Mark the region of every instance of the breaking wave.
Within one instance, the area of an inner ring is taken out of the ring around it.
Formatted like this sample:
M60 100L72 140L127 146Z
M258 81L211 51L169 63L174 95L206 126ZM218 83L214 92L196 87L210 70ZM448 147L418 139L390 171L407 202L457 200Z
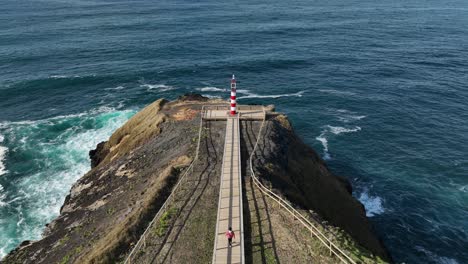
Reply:
M143 84L139 86L147 89L147 91L156 90L160 92L170 91L171 90L175 90L176 88L172 86L163 84Z
M371 196L368 192L367 190L366 190L362 192L358 198L359 201L364 205L366 212L366 216L369 217L373 217L373 216L381 214L385 212L383 205L383 199L377 196Z
M290 97L302 97L305 91L301 91L296 93L280 94L266 95L261 95L253 93L251 93L247 90L242 90L245 92L242 94L246 94L247 95L238 97L238 99L255 98L273 98ZM241 91L238 92L242 93Z
M7 172L5 166L5 164L3 163L6 157L6 154L8 150L9 149L1 145L0 146L0 176L6 173ZM0 144L2 144L4 140L4 136L0 134Z
M0 239L2 243L0 251L0 258L24 240L35 240L40 238L44 225L52 220L59 214L60 208L73 183L90 169L88 152L100 142L108 139L111 134L128 120L136 112L132 110L118 110L107 107L101 107L84 113L69 115L34 121L6 122L0 123L0 131L8 141L7 146L15 151L11 151L8 170L14 173L4 175L8 181L16 180L14 186L2 186L0 190L0 215L9 216L1 219L0 232ZM8 188L15 188L10 193Z
M6 194L4 193L4 189L2 185L0 185L0 207L2 207L6 205L6 203L4 201L5 197L6 199ZM0 257L1 259L1 254Z
M367 117L366 115L359 115L356 113L355 112L343 109L335 109L333 115L337 117L338 120L345 123L349 123L355 121L357 121L363 119Z
M237 89L237 95L238 93L237 99L258 98L271 98L292 97L302 97L305 91L301 91L296 93L281 94L263 95L258 94L250 92L250 90L244 89ZM196 90L203 92L226 92L229 90L215 87L207 86L208 87L196 88ZM218 98L223 97L218 95L214 96L215 95L204 94L204 96L211 98ZM225 95L228 96L228 94Z
M334 134L337 135L344 133L349 133L356 132L361 130L361 127L357 126L353 128L351 128L337 127L328 125L329 131Z
M366 118L366 116L364 115L348 115L344 116L339 116L338 119L343 122L346 123L348 123L354 121L360 120L364 118Z
M202 94L202 96L212 99L221 98L221 96L212 95L206 94Z
M463 192L468 192L468 185L463 185L465 186L462 186L458 189Z
M315 138L316 140L320 141L323 147L323 154L322 158L325 160L331 160L331 156L329 152L329 146L327 137L329 134L338 135L342 134L343 133L348 133L357 132L361 130L361 127L357 126L353 128L347 128L336 126L326 125L328 126L325 126L320 135Z
M326 137L325 138L325 133L323 133L316 137L316 140L320 141L323 147L323 150L324 154L322 158L325 160L330 160L331 158L331 157L328 151L328 141Z
M226 92L227 90L228 89L216 88L218 87L206 86L208 87L196 88L196 90L203 92Z
M116 86L118 87L106 88L103 90L121 90L125 88L122 86Z
M250 92L250 90L244 89L237 89L237 91L236 89L237 93L244 94L249 94Z

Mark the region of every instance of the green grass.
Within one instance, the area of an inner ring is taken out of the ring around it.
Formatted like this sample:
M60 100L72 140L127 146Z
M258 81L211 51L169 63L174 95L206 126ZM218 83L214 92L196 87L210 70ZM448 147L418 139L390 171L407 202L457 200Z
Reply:
M74 253L76 255L80 254L83 249L83 246L79 245L81 246L77 246L79 247L75 248Z
M264 253L265 253L265 257L266 261L267 264L276 264L277 262L272 249L268 248L269 249L266 249Z
M60 264L65 264L69 262L70 256L69 254L68 254L64 256L59 263Z
M111 216L112 215L116 212L116 209L112 207L108 208L106 212L107 214L107 215Z
M161 237L165 234L170 224L170 222L175 214L177 213L178 209L173 207L171 208L170 208L165 212L163 214L159 220L157 225L153 232L155 236Z
M58 241L58 245L60 246L67 242L70 238L67 233L65 236Z
M92 236L93 232L92 230L89 230L85 231L85 232L83 236L84 238L88 238Z

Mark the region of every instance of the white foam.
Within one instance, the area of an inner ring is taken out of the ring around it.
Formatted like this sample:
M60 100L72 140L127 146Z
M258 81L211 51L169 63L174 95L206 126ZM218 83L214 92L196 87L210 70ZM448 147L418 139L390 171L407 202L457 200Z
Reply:
M88 152L100 142L108 139L111 134L131 117L135 111L129 110L118 111L109 107L102 107L80 114L58 117L35 121L29 121L2 123L1 126L8 126L10 130L34 129L30 133L39 133L43 130L47 130L49 125L54 126L62 122L66 122L71 118L81 117L75 126L61 132L52 140L46 140L42 142L36 142L34 147L26 140L17 139L18 148L24 148L26 152L29 148L33 147L37 157L51 157L40 161L45 164L33 174L26 175L18 180L15 184L17 191L14 197L7 201L2 186L0 190L0 206L7 206L11 204L16 213L9 218L3 220L16 221L17 229L14 241L8 242L11 238L5 231L9 223L0 226L0 241L7 243L0 248L0 258L16 245L16 241L40 239L45 224L49 222L59 214L60 208L73 183L90 169ZM99 124L95 128L87 129L86 124L95 123Z
M7 203L4 201L6 197L6 194L4 193L4 189L2 185L0 185L0 207L2 207L6 205ZM1 260L1 256L0 254L0 258Z
M206 94L202 94L202 96L212 99L216 99L214 98L218 99L216 98L221 98L221 96L218 96Z
M383 205L383 199L377 196L373 196L369 195L368 191L366 190L362 192L358 198L359 201L364 205L366 212L366 216L369 217L373 217L373 216L381 214L385 212Z
M91 114L102 112L102 111L96 112L100 109L94 109L89 112L80 113L76 114L65 115L61 115L45 119L39 120L33 120L35 121L29 120L17 121L13 122L7 121L0 122L0 128L4 128L12 126L22 126L26 125L31 126L35 126L57 120L65 119L70 118L86 116L86 115ZM110 109L112 108L107 107L103 108Z
M117 104L117 109L122 109L124 106L124 101L119 101L118 106Z
M324 154L322 158L325 160L330 160L331 158L331 157L328 151L328 141L326 137L325 136L325 132L322 132L317 138L316 136L316 140L320 141L322 143Z
M355 112L344 109L329 109L334 112L333 115L337 117L339 121L341 121L345 123L347 123L360 120L365 118L368 117L364 115L360 115Z
M458 189L461 191L466 193L467 191L468 193L468 185L463 185L465 186L462 186Z
M328 143L327 134L331 133L335 135L338 135L344 133L349 133L356 132L361 130L361 127L355 126L357 127L351 128L347 128L335 126L328 125L326 126L325 126L320 135L316 137L316 140L320 141L322 143L323 149L324 154L322 158L325 160L329 160L331 159L331 155L329 153L329 147Z
M226 92L227 90L228 89L216 88L218 87L206 86L208 87L196 88L196 90L204 92Z
M261 95L253 93L247 92L244 93L247 95L238 97L238 99L255 98L272 98L291 97L302 97L305 91L301 91L296 93L283 94L265 95Z
M332 89L319 89L318 91L323 93L327 93L337 95L344 95L351 96L356 95L355 93L347 91L343 91Z
M356 132L361 130L361 127L357 126L353 128L351 128L337 127L328 125L327 127L329 128L330 132L336 135L338 135L344 133L349 133Z
M344 109L337 109L336 111L340 113L348 113L351 111Z
M3 163L6 157L6 154L8 150L9 149L5 147L0 145L0 176L7 173L7 171L5 167L4 163ZM4 136L0 134L0 143L3 143L4 139Z
M338 119L343 122L346 123L348 123L354 121L360 120L367 117L368 116L362 115L346 115L344 116L338 116Z
M250 90L244 89L236 89L237 94L238 93L245 94L249 94L250 92Z
M160 92L168 91L176 89L175 87L169 85L161 84L143 84L139 86L147 88L148 91L155 90L155 89L159 91Z
M54 79L58 79L67 78L67 76L65 75L51 75L50 78Z
M4 162L8 148L1 146L0 147L0 176L7 173L7 171Z
M437 263L444 264L458 264L460 263L456 260L452 258L441 256L438 255L428 250L421 246L415 246L415 249L425 254L428 258L433 260Z
M96 115L108 113L116 111L115 110L115 108L109 106L103 105L105 106L101 106L95 109L90 110L88 113L86 113L78 115L76 116L82 116L90 114L92 115ZM71 115L67 116L62 116L62 118L66 118L75 117L74 115Z
M301 91L296 93L281 94L263 95L258 94L250 92L250 90L246 89L237 89L236 92L242 95L237 97L238 99L253 98L271 98L292 97L302 97L302 96L305 91ZM196 90L204 92L229 92L229 90L228 89L224 89L211 86L206 86L208 87L196 88ZM203 94L203 96L210 98L221 98L222 96L217 95Z
M8 253L8 249L9 245L14 241L12 239L8 239L3 246L0 247L0 260Z
M103 89L105 90L121 90L125 88L126 87L120 86L116 86L118 87L108 88Z
M17 223L17 227L21 227L20 226L24 221L25 220L23 216L23 214L20 210L19 217L20 219Z
M229 97L229 90L210 86L206 86L208 87L196 88L196 90L204 92L222 92L226 93L226 97ZM236 90L238 94L246 94L251 96L254 94L251 94L249 90L243 89L238 89ZM205 94L201 94L204 96L210 98L221 98L224 96L219 95ZM241 98L246 98L244 97L238 97Z
M74 78L81 78L84 76L76 75L53 75L49 76L49 78L56 79ZM95 74L91 74L87 76L95 77L97 75Z

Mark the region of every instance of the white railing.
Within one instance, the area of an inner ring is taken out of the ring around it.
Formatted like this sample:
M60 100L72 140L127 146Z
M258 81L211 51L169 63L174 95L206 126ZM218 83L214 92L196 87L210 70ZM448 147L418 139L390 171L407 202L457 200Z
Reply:
M201 139L204 110L205 106L202 107L200 114L200 121L198 137L198 141L195 156L191 163L172 190L170 194L166 200L141 236L137 243L130 253L126 259L124 263L126 264L130 264L133 259L135 255L142 247L146 247L146 238L150 230L157 221L167 210L170 204L174 198L174 195L181 184L184 181L190 170L193 172L193 168L195 163L198 159L200 145Z
M249 158L249 162L251 175L254 183L262 193L266 195L276 202L301 223L305 228L309 230L311 234L318 238L321 243L327 247L330 251L330 255L334 255L340 259L344 263L349 263L356 264L356 262L337 246L324 234L304 216L300 213L287 201L263 185L257 177L254 172L253 167L253 157L257 149L264 126L265 126L266 114L264 109L264 116L257 138L256 143L253 149Z

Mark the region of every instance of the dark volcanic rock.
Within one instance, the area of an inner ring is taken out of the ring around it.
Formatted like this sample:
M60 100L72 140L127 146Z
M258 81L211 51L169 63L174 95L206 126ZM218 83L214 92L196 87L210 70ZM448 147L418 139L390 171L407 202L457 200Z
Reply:
M96 149L92 150L89 151L89 155L91 162L91 168L94 168L102 162L109 152L109 150L110 149L106 148L106 142L108 141L103 141L105 142L100 142L96 147Z
M328 169L325 163L313 149L304 143L294 132L287 118L283 115L279 115L270 119L265 125L264 136L259 145L261 155L254 161L254 166L265 183L286 196L289 200L303 208L313 210L330 223L343 229L355 239L358 243L383 259L390 260L390 256L378 237L374 234L373 229L366 216L364 206L351 195L352 191L351 184L345 178L333 175Z
M210 99L199 94L192 93L188 93L178 97L178 100L181 101L200 101L204 102L209 100Z

